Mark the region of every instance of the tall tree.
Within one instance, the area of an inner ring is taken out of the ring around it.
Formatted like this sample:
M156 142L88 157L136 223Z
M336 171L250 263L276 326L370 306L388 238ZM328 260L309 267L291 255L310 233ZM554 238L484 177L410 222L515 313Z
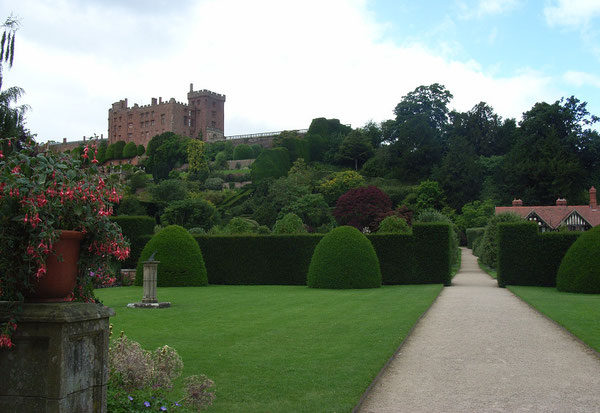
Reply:
M445 149L444 134L448 121L448 110L447 105L453 96L443 85L435 83L429 86L420 86L402 98L394 110L396 118L393 122L385 122L382 126L384 138L392 144L391 150L396 158L396 165L391 165L395 170L396 177L409 182L416 182L428 178L434 166L441 161Z
M15 41L16 32L18 29L20 24L18 20L11 15L5 21L3 25L2 23L3 33L0 42L0 89L2 88L3 74L3 64L7 63L9 68L12 67L14 59Z
M589 153L590 149L588 142L591 132L585 128L598 120L596 116L590 115L586 108L586 104L572 97L550 104L543 102L535 104L530 111L524 113L520 126L517 142L504 159L502 168L504 177L505 195L504 201L508 202L512 196L521 197L526 203L551 204L559 197L565 197L572 202L583 202L582 195L587 184L585 166L583 161Z

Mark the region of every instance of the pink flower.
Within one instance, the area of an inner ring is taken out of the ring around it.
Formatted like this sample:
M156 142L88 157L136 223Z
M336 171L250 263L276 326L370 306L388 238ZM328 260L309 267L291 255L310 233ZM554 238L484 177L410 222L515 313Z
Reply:
M38 279L42 277L46 274L46 269L45 264L42 264L36 273L36 278L38 278Z
M0 334L0 348L4 348L2 347L8 348L12 348L14 345L9 336L5 334Z

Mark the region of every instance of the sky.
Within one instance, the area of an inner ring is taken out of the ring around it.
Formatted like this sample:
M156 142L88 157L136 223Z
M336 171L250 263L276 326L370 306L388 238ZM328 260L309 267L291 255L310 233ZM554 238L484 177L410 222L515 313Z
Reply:
M177 0L0 0L0 9L20 19L13 68L4 70L4 87L19 86L26 91L19 103L30 105L26 124L39 141L81 140L83 136L107 134L108 110L112 103L127 98L130 106L149 104L153 96L184 102L191 82L195 90L206 89L225 95L225 136L306 128L315 117L335 118L356 128L370 121L380 122L394 117L393 110L402 97L419 86L441 83L454 95L449 108L464 112L484 100L502 117L519 119L537 102L553 102L572 95L587 103L590 113L600 116L600 0L319 0Z

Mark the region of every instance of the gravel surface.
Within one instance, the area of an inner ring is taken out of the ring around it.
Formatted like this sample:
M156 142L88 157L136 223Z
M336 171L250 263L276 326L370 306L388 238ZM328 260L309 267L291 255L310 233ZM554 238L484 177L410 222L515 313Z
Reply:
M462 270L455 276L452 286L444 289L441 294L367 395L358 411L366 413L395 412L600 412L600 357L561 328L538 313L505 289L497 287L497 282L479 269L476 259L468 249L462 249Z

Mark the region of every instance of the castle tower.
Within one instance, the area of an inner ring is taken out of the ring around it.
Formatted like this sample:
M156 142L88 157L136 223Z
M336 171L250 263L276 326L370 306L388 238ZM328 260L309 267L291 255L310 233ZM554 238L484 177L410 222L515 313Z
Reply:
M190 136L195 139L200 132L204 141L212 141L224 138L224 105L226 96L206 90L194 91L192 82L189 93L187 95L188 101Z

